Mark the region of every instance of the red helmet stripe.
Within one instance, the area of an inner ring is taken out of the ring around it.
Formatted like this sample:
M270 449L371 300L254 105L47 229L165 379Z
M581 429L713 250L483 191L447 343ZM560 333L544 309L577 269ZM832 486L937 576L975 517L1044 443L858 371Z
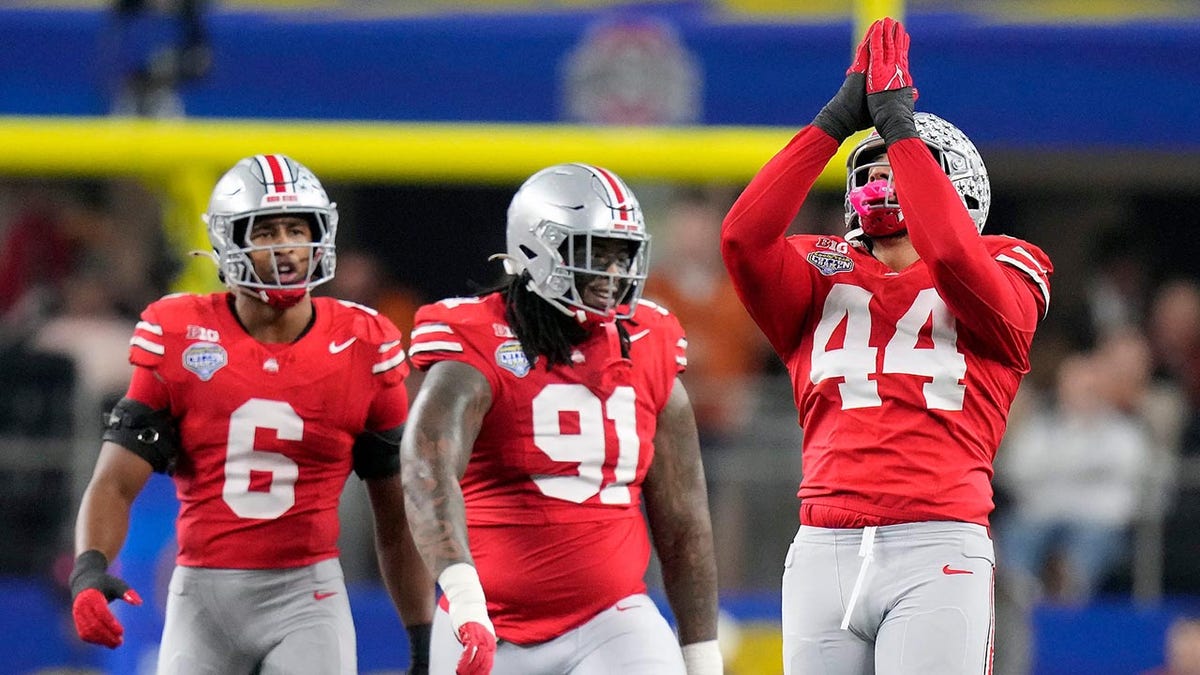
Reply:
M269 191L276 192L287 192L289 179L285 176L286 164L282 161L278 155L262 155L260 158L260 164L264 170L264 176L267 180L267 186Z
M593 166L588 167L600 176L609 189L610 193L614 197L613 208L617 213L613 229L627 229L633 220L632 208L629 202L629 196L625 191L619 179L605 169Z

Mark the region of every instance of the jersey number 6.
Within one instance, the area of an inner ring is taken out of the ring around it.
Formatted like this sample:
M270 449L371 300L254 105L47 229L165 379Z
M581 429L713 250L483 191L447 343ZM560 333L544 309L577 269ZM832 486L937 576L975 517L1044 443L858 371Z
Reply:
M223 499L240 518L273 519L282 515L295 504L295 484L299 473L297 463L281 453L261 451L253 447L257 428L274 430L279 440L299 441L303 438L304 421L287 402L262 399L250 399L231 414L227 445ZM267 474L268 489L264 491L250 490L252 473Z

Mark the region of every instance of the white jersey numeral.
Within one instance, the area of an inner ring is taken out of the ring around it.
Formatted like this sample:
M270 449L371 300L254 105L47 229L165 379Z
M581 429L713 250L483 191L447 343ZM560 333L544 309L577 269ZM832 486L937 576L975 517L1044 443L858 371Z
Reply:
M966 358L957 348L956 320L933 288L920 291L910 307L896 323L895 332L885 347L879 374L907 374L932 378L922 387L927 409L962 410L966 386L960 383L967 371ZM876 348L869 345L872 322L869 304L873 296L870 292L857 286L838 284L831 288L815 331L811 360L810 381L815 384L832 377L845 378L838 386L843 409L874 407L882 404L878 391ZM843 347L827 349L832 335L844 321L845 335ZM932 347L917 347L920 331L929 323Z
M263 519L275 519L288 511L295 504L295 484L298 477L298 464L281 453L262 451L253 447L257 429L273 430L279 440L299 441L303 438L304 421L287 402L262 399L251 399L235 410L231 416L227 443L223 499L240 518ZM252 472L266 473L269 486L266 491L250 490Z
M620 386L603 402L590 390L582 384L552 384L545 387L532 401L534 444L553 461L579 464L576 475L534 475L533 481L545 495L579 504L598 494L603 504L629 504L632 499L628 484L636 478L640 445L637 429L635 392L631 386ZM603 471L606 460L605 418L614 422L618 451L612 481L605 485ZM563 413L578 417L578 433L563 433L562 422Z

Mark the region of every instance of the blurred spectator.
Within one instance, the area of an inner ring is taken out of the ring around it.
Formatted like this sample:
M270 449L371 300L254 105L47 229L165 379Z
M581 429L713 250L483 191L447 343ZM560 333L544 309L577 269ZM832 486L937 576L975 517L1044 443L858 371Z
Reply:
M1178 383L1193 410L1200 411L1200 286L1195 281L1179 279L1165 283L1155 294L1149 319L1149 330L1156 358L1162 375ZM1200 443L1191 446L1200 454ZM1200 433L1195 440L1200 441Z
M647 282L644 297L661 304L678 317L688 337L688 367L682 378L692 400L703 447L712 448L727 445L749 420L754 401L755 381L768 357L769 347L739 301L721 261L717 243L726 205L702 194L691 193L684 196L672 204L654 241L652 273Z
M1100 234L1090 259L1096 264L1090 266L1091 276L1086 287L1086 303L1092 341L1097 342L1112 332L1143 326L1145 308L1149 285L1148 268L1144 252L1130 228L1119 228Z
M1200 619L1192 618L1180 618L1171 623L1166 633L1164 648L1165 656L1164 664L1159 668L1147 671L1142 675L1200 675Z
M998 459L997 480L1005 484L1014 501L1007 515L998 519L997 538L1000 548L1000 565L1057 600L1085 601L1093 595L1130 549L1132 524L1141 506L1151 463L1153 440L1142 420L1126 408L1141 397L1149 368L1147 347L1129 345L1070 356L1059 365L1054 405L1031 412L1019 427L1012 428Z
M376 255L366 250L345 249L337 253L336 277L328 283L317 289L314 295L325 295L358 303L373 308L391 320L405 337L406 344L412 328L415 311L424 302L418 293L401 284Z
M742 435L753 416L758 379L771 352L766 342L738 299L722 263L717 244L722 220L729 204L712 195L695 192L685 194L672 202L654 239L653 258L644 297L661 304L679 318L688 338L688 367L680 376L691 398L698 427L712 511L720 588L738 588L745 582L746 526L746 502L739 483L727 479L730 447L746 440Z
M98 405L95 411L97 415L122 395L132 373L132 366L121 355L127 350L134 324L119 313L105 276L97 270L82 270L70 274L61 282L59 307L37 330L31 338L31 346L39 351L69 356L75 364L80 392Z

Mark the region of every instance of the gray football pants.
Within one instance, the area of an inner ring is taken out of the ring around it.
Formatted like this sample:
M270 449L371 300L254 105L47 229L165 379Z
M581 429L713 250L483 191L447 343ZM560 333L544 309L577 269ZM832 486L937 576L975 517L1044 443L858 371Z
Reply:
M994 549L985 527L961 522L924 522L862 529L832 529L801 526L786 556L782 589L784 675L971 675L990 672L994 617L993 607Z
M275 570L242 570L177 567L172 575L157 671L158 675L355 675L357 671L355 634L340 563L334 559L299 568Z
M519 645L503 641L499 643L494 662L493 675L685 675L680 646L674 633L652 599L641 593L625 598L582 625L546 642L530 645ZM440 607L436 612L432 630L430 675L452 675L463 648L454 635L448 613Z

